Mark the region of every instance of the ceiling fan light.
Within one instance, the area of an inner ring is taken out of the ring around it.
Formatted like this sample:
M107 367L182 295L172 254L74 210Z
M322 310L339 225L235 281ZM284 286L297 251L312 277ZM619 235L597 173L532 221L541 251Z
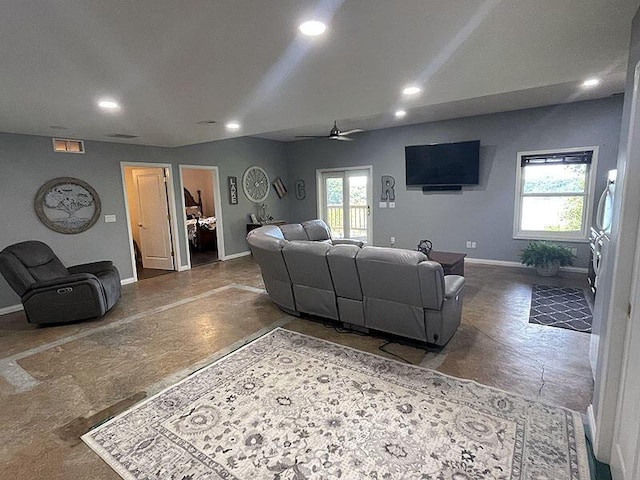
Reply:
M120 104L116 101L112 99L108 98L103 98L98 101L98 107L105 111L117 111L121 109Z
M415 85L408 85L403 89L402 93L405 95L409 96L416 95L422 91L422 90L419 86Z
M582 83L582 87L585 88L591 88L595 87L600 84L600 79L596 78L591 78L586 80Z
M311 21L306 21L299 25L299 29L302 34L309 36L318 36L323 34L326 30L327 26L323 23L319 21L315 20L309 20Z

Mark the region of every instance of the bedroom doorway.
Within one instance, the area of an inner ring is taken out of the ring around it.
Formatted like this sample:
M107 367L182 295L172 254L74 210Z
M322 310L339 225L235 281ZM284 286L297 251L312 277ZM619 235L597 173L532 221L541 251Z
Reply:
M175 241L175 218L172 186L169 165L142 163L122 163L122 170L125 193L128 228L131 245L133 272L136 279L141 280L176 271L178 263L175 254L176 250Z
M194 267L215 262L224 258L224 252L221 216L221 205L218 167L212 166L190 165L179 165L182 196L182 209L184 213L185 231L189 255L189 266Z

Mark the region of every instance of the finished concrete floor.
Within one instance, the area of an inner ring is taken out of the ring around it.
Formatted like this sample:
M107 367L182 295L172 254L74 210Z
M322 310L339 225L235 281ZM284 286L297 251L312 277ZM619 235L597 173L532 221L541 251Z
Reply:
M121 478L79 439L88 429L175 382L274 327L279 326L391 358L400 359L380 350L387 339L348 333L325 322L294 318L278 310L265 295L259 269L250 256L149 279L123 287L123 297L117 306L103 319L75 324L41 328L28 324L22 312L0 316L0 470L4 479L116 479ZM527 323L532 284L539 283L561 286L586 287L585 275L564 273L558 278L541 278L529 269L467 264L463 322L447 347L427 350L397 343L386 344L383 349L415 364L583 412L590 402L593 388L588 358L590 334Z

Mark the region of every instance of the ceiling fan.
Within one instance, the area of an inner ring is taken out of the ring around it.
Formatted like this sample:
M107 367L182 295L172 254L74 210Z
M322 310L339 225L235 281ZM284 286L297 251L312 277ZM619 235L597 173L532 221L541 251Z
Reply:
M337 140L347 141L351 141L354 139L347 137L354 133L362 132L362 129L355 129L343 132L337 127L337 123L335 120L333 127L330 131L328 136L324 135L317 136L309 135L296 136L296 138L325 138Z

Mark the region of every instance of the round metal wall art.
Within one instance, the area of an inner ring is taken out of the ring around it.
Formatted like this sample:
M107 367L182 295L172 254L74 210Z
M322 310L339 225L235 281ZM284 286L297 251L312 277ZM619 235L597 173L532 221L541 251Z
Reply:
M82 232L93 226L101 215L101 201L96 191L87 183L79 179L70 177L62 177L50 180L40 187L34 199L34 207L37 215L44 225L57 232L65 234L74 234Z
M251 166L244 172L242 181L244 194L251 202L258 203L263 202L268 196L270 187L268 175L265 170L258 166Z

